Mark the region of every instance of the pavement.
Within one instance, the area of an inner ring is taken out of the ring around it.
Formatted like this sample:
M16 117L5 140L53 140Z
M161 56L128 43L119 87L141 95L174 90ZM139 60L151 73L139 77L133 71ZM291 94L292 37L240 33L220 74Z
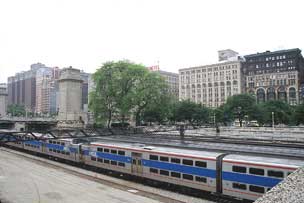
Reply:
M94 203L108 202L115 203L158 203L158 201L131 193L137 191L124 191L117 189L72 175L60 170L54 168L50 168L39 164L36 164L28 160L0 150L0 202L7 203L51 203L56 202L73 203L77 202Z

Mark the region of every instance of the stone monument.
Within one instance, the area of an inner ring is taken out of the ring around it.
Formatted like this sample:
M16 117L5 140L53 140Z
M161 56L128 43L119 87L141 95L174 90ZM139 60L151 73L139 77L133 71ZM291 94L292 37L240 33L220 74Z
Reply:
M84 128L84 114L81 107L82 97L82 80L80 74L80 70L69 67L70 68L65 68L60 71L60 76L58 81L59 85L59 110L57 120L58 120L57 127L60 128Z
M7 91L7 87L5 83L1 83L0 86L0 117L2 117L6 116L7 106L7 99L8 95Z

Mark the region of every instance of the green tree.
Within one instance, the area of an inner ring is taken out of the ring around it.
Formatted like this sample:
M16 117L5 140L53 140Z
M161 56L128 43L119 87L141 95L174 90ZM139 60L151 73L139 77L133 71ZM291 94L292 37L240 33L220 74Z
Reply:
M7 113L13 116L25 116L26 113L25 108L23 105L12 104L8 106Z
M193 126L200 125L204 123L208 122L209 116L209 109L205 107L200 104L197 104L189 100L183 100L185 101L178 102L176 106L175 107L174 113L174 117L173 119L177 121L187 122Z
M261 110L263 113L260 117L261 121L259 122L262 122L266 124L272 124L272 112L274 112L274 120L275 124L289 124L289 123L291 120L292 113L293 111L289 104L286 103L286 102L278 100L274 100L276 101L270 101L260 104L261 106Z
M296 106L293 119L296 125L303 124L304 124L304 104L299 104L301 105Z
M251 120L257 108L256 107L255 97L249 94L240 94L238 95L234 95L228 98L226 103L224 106L224 110L226 114L230 116L233 115L235 115L233 117L239 121L241 127L246 115L250 120Z
M95 118L97 122L102 123L106 122L107 127L110 128L112 120L115 119L125 123L126 117L134 116L136 120L136 124L139 125L143 111L151 105L156 103L166 91L166 85L164 79L157 73L150 73L144 66L127 61L119 61L117 62L107 62L92 75L96 86L95 90L90 95L90 108L93 113L94 111Z

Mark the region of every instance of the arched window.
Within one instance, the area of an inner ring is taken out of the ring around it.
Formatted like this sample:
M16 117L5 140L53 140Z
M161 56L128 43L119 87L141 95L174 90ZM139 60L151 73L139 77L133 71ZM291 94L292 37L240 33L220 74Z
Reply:
M199 84L197 84L197 88L201 88L201 85Z
M231 82L229 81L227 81L226 84L227 86L231 86Z
M235 79L233 82L233 85L237 85L238 83Z
M220 86L225 86L225 84L226 83L222 82L221 81Z
M285 88L282 86L278 88L278 99L283 101L287 101L287 94Z
M289 88L289 98L296 99L296 89L294 87L290 87L292 88Z
M275 89L273 87L269 87L271 88L268 88L267 93L267 100L270 101L272 100L276 100L276 96Z
M258 103L265 102L265 93L264 89L258 89L257 92L257 101Z

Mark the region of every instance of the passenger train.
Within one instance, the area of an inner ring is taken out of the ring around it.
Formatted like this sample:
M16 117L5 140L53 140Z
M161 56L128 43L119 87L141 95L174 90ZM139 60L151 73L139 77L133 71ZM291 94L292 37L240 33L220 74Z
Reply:
M273 187L294 171L299 167L304 165L304 160L258 156L254 156L197 150L176 148L172 147L148 146L140 144L112 141L79 142L79 139L74 139L63 139L42 141L32 140L21 142L9 142L8 145L34 152L71 161L73 162L110 170L123 174L127 174L152 180L164 182L210 192L234 197L249 200L255 200Z

